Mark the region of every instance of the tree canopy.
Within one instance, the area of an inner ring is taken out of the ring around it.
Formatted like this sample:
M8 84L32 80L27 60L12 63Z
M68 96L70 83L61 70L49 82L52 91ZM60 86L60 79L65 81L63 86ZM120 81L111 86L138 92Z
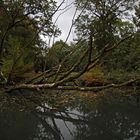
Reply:
M18 0L9 0L11 1L1 0L0 3L0 82L11 89L26 88L47 88L68 89L89 90L100 89L97 87L87 88L88 85L94 85L93 82L96 82L100 85L106 85L101 87L102 90L107 87L119 87L139 80L140 68L139 69L140 57L139 59L140 49L139 39L140 27L139 21L140 16L139 5L136 0L87 0L89 1L81 0L75 0L75 4L76 10L68 35L70 34L73 27L75 28L76 37L75 41L68 43L68 36L65 41L61 40L55 41L55 38L60 35L61 31L56 25L56 21L54 22L53 18L56 13L62 12L58 17L69 9L69 5L64 8L60 8L67 2L64 0L58 4L55 0L30 0L26 1ZM116 71L118 76L126 74L129 77L124 79L128 81L120 80L126 84L116 83L119 85L114 85ZM129 78L130 72L135 79ZM88 78L83 78L84 73ZM52 44L51 42L52 37L54 42ZM110 81L112 76L113 76L113 81ZM90 81L86 81L85 79L91 79ZM79 14L76 16L77 9ZM99 78L98 74L103 76ZM45 42L47 38L48 42Z

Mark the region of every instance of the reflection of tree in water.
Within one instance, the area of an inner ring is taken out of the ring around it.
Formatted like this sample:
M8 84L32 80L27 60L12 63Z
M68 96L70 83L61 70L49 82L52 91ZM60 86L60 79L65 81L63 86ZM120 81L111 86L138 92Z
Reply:
M131 139L129 138L136 140L136 139L140 139L140 108L137 108L135 104L133 104L135 99L131 97L131 102L129 98L127 101L125 96L124 100L123 100L122 96L120 101L120 95L118 95L114 98L115 97L109 97L110 95L109 96L105 96L99 99L98 101L98 105L93 103L93 106L90 106L92 108L88 109L89 110L92 110L87 113L87 118L89 118L90 123L87 125L77 125L77 131L75 131L75 140L89 140L98 139L96 140L107 139L109 140L116 139L118 140L126 138L127 139ZM85 105L82 100L82 102L80 104L80 111L84 110L87 110L87 109L84 108L89 106L85 106Z
M30 112L33 113L27 113L23 111L16 113L11 113L10 111L6 112L1 112L0 119L0 129L2 133L0 135L0 139L8 140L8 136L6 138L6 134L11 136L10 140L14 140L18 139L22 140L64 140L94 140L92 139L100 140L104 139L113 140L130 139L139 140L140 134L140 108L136 107L135 98L131 96L126 97L119 94L114 94L110 93L112 94L98 96L89 94L90 95L76 95L72 96L64 95L53 95L47 99L49 106L41 102L43 101L37 102L36 98L26 96L26 99L28 99L35 104L36 110ZM8 127L11 123L11 128ZM68 135L64 134L68 132ZM15 133L18 132L19 134Z
M35 117L30 115L30 114L26 112L22 112L20 111L18 112L14 110L9 110L5 109L5 111L1 111L0 114L0 140L31 140L31 139L36 132L36 126L38 122L37 121Z
M47 109L45 112L41 112L39 111L35 112L35 116L37 116L37 117L41 123L41 124L44 129L41 130L45 130L44 133L51 133L51 134L55 140L59 140L64 139L66 138L62 135L64 134L63 131L65 129L61 130L63 128L59 126L58 121L59 120L61 120L61 125L63 124L71 136L72 138L73 133L71 129L69 127L69 123L73 123L71 124L76 125L82 123L84 124L88 122L86 119L81 116L77 114L65 111L61 111L55 112L57 113L50 111L52 110L47 111ZM51 137L50 139L52 139Z
M37 116L40 122L38 125L38 131L35 136L35 138L42 139L40 140L45 140L47 138L49 140L55 139L56 140L61 140L60 134L58 133L60 133L57 127L54 127L49 124L50 120L47 120L44 118Z
M113 139L113 138L118 140L121 139L126 138L126 139L135 137L135 138L140 136L140 114L137 114L137 112L130 110L131 112L125 112L125 109L122 109L122 111L116 112L119 110L114 110L113 113L110 109L111 112L104 112L103 110L99 110L98 114L95 118L94 113L89 115L94 117L90 117L90 119L91 123L87 125L77 125L77 130L75 133L75 140L86 140L84 139L90 140L90 139L92 140L93 138L98 140L103 139Z
M61 120L65 123L67 131L69 131L70 135L71 135L71 139L80 140L92 140L93 138L98 140L103 139L117 139L117 140L126 138L127 139L131 138L135 139L139 139L140 133L140 109L136 107L134 98L130 96L130 99L127 99L119 96L114 95L117 97L109 97L107 96L99 97L99 99L90 100L88 101L88 97L74 101L72 104L69 101L69 110L61 110L49 111L47 110L43 112L38 111L38 116L39 114L41 121L43 117L42 125L45 127L49 127L45 124L49 122L50 124L49 126L54 131L50 131L53 133L53 137L56 139L64 139L63 135L63 131L57 122L57 120ZM74 127L75 125L75 130L71 130L71 128L69 128L69 121ZM55 122L50 122L50 120ZM68 104L67 102L67 106L68 108ZM48 118L50 118L49 120L48 122ZM45 129L48 130L48 128Z

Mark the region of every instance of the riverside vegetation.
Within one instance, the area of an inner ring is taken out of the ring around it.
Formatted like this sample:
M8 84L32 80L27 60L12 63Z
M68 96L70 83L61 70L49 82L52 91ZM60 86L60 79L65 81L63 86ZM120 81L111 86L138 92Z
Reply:
M26 88L54 88L59 89L58 87L63 87L60 89L82 89L86 89L87 86L101 86L110 84L109 88L115 85L113 84L120 84L128 81L128 85L132 85L132 82L139 86L140 62L140 47L139 37L140 31L139 20L140 17L139 2L132 0L127 1L123 0L116 0L106 1L102 0L98 1L81 1L77 0L73 3L76 8L69 33L65 41L55 41L55 38L61 34L61 30L57 27L56 23L60 15L72 5L70 4L61 9L61 7L65 4L65 0L62 1L59 5L54 1L47 1L43 0L40 2L36 0L30 1L9 1L1 0L0 3L0 77L1 88L5 90L9 89L10 90ZM75 27L76 38L72 43L66 43L73 27ZM52 20L56 13L60 14L55 22ZM41 36L45 36L46 40L42 39ZM65 86L71 85L73 86L70 88Z
M123 139L140 140L140 107L139 109L140 95L140 3L138 0L73 0L73 2L66 0L61 0L57 2L53 0L0 0L0 133L0 139L5 140L65 140L92 140L93 138L97 140L105 139L110 140L116 139L117 140ZM62 32L57 23L60 17L67 12L75 5L75 11L72 19L70 28L65 40L57 40ZM74 29L75 37L71 42L68 41L71 33Z

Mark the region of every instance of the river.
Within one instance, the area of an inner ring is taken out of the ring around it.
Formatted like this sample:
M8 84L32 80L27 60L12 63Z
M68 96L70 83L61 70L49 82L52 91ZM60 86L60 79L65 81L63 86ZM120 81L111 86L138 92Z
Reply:
M140 116L139 97L138 92L133 94L134 90L115 90L111 89L113 90L108 90L97 93L93 93L89 92L85 93L81 93L73 91L69 92L55 91L46 91L38 97L38 92L33 91L28 95L27 91L22 91L22 93L18 95L7 96L1 99L0 108L0 140L140 140ZM26 94L23 93L26 92Z

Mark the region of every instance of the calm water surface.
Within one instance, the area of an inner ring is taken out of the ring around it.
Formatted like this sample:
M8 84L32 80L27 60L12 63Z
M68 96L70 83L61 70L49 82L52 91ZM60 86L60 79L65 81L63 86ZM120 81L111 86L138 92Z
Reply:
M39 97L40 103L35 95L34 97L26 95L24 96L19 95L6 98L2 99L2 103L0 105L0 140L140 140L140 116L139 97L137 94L131 95L132 91L126 92L128 91L114 90L108 91L96 94L94 93L73 93L67 92L63 93L59 91L59 92L46 91L44 96ZM40 101L45 97L45 102Z

